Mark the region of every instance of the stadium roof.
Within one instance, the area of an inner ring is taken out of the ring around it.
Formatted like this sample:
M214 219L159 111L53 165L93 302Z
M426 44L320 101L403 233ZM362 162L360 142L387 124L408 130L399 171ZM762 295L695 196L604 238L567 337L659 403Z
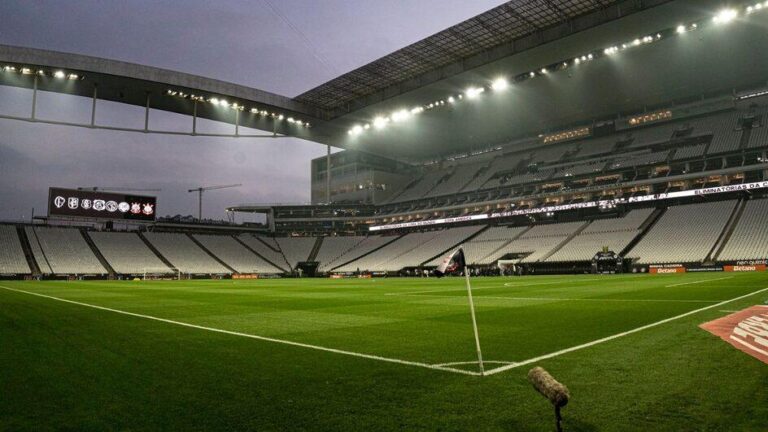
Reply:
M766 85L768 57L757 55L768 43L764 24L768 8L753 17L742 15L728 25L707 25L690 34L676 35L675 28L683 23L708 22L723 6L722 0L515 0L498 7L326 83L293 99L257 89L178 72L94 57L0 45L0 63L47 70L48 75L35 78L31 75L0 73L1 84L91 97L97 88L98 98L232 123L321 143L417 162L488 148L520 138L613 118L619 113L635 113L667 106L671 102ZM476 99L448 105L449 97L479 86L489 89L495 77L506 76L511 84L507 92L489 91ZM376 129L375 119L423 106L439 100L445 105L414 118ZM650 35L665 33L662 38L613 55L602 55L603 49ZM563 59L572 59L587 53L596 53L596 61L561 69ZM51 78L50 72L60 68L78 73L83 79L63 82ZM371 128L358 136L349 133L355 126ZM535 70L536 79L516 79ZM191 95L203 96L205 104L190 100ZM745 6L752 2L731 2L732 7ZM240 110L239 117L231 110L236 102Z
M542 43L546 38L544 31L563 25L569 28L558 32L558 37L570 31L583 30L586 26L599 24L603 21L644 9L652 5L664 3L671 0L642 1L596 0L512 0L492 9L331 80L298 96L297 100L338 114L340 108L359 106L361 98L383 91L393 86L448 65L461 62L484 53L488 60L506 52L488 55L493 49L506 44L511 44L528 36L538 34ZM588 23L584 22L577 29L572 20L590 13L596 13Z

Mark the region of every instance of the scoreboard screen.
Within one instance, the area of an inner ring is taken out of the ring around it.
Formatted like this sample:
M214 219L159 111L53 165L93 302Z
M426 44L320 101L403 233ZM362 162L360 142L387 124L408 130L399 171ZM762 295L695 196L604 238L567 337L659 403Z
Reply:
M70 216L91 218L154 221L156 213L156 197L124 194L110 192L79 190L56 188L49 188L48 211L48 216Z

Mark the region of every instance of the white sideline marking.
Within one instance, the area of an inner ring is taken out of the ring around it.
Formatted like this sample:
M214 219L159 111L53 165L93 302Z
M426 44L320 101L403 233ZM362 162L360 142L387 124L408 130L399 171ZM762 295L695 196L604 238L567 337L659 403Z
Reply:
M368 359L404 365L413 366L442 371L475 376L481 376L479 372L468 371L449 367L380 356L343 350L262 336L204 326L188 323L142 314L85 303L13 288L0 285L2 289L77 305L135 317L147 319L185 327L242 337L305 348Z
M717 303L717 300L699 300L677 299L638 299L584 298L564 298L532 297L518 297L496 296L477 296L476 299L498 299L505 300L528 301L581 301L604 302L661 302L684 303ZM415 297L433 297L448 298L463 299L463 297L455 296L432 294L396 294L400 296Z
M558 356L575 351L590 347L619 338L673 321L692 315L705 310L711 309L767 291L768 287L738 297L707 306L675 316L630 330L582 344L554 352L508 365L485 371L486 376L492 375L522 366Z
M693 284L704 283L714 281L729 279L731 279L735 276L727 276L729 277L724 277L712 279L708 279L704 280L690 282L680 283L668 285L665 286L666 288L680 286Z

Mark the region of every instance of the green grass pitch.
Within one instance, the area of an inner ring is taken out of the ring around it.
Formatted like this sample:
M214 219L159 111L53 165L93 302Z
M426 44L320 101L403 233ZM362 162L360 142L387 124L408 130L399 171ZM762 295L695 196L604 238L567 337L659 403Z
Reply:
M572 400L563 411L565 430L768 430L768 366L698 328L700 324L752 305L768 303L768 274L716 274L675 275L559 276L472 279L483 355L489 375L479 376L466 293L462 278L430 279L196 281L34 282L0 281L0 431L203 430L252 430L551 431L554 427L552 408L529 385L525 375L532 366L541 365L571 389Z

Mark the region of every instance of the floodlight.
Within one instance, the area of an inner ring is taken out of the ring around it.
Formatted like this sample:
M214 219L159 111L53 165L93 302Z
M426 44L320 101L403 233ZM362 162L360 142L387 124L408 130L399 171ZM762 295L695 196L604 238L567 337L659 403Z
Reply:
M738 12L734 9L723 9L716 14L713 20L716 24L722 24L730 22L738 16Z
M474 87L472 88L468 88L465 93L466 94L468 98L474 98L481 94L485 89L481 87Z
M504 78L498 78L493 81L491 86L493 90L498 91L499 91L503 90L507 88L509 84L507 80Z
M374 118L373 122L373 126L378 129L385 127L389 120L388 118L379 116L379 117Z
M410 115L409 111L403 109L395 112L391 114L391 119L396 122L401 121L407 119Z

